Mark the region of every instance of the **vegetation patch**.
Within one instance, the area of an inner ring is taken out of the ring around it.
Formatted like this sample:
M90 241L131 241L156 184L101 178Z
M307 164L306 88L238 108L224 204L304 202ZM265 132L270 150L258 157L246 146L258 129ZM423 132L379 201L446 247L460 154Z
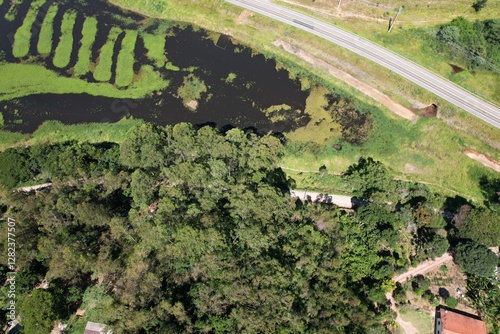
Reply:
M129 85L133 82L134 76L134 53L138 32L134 30L127 30L123 39L120 51L118 55L117 61L116 72L116 79L115 83L119 86L124 87Z
M18 29L15 34L14 38L14 42L12 52L14 57L21 58L27 56L29 52L31 37L31 29L36 19L36 17L40 8L47 0L36 0L31 3L30 7L22 24Z
M293 117L291 111L290 113L291 108L290 106L285 104L280 104L282 105L275 105L271 106L263 111L267 118L271 120L273 123L286 120L288 118Z
M37 45L38 52L41 54L49 54L52 50L53 43L54 21L58 11L59 6L55 4L50 6L43 21L38 40Z
M143 97L152 91L164 89L168 86L169 82L163 79L160 74L151 67L146 65L142 67L137 76L137 80L125 90L121 90L109 83L89 83L83 80L76 78L70 78L59 76L52 71L44 68L43 66L30 64L0 64L0 96L0 100L8 100L19 97L35 94L51 93L56 94L77 93L85 93L96 96L102 96L122 98L139 98Z
M160 68L165 66L167 59L165 54L166 36L159 34L152 34L144 32L141 32L141 37L144 43L144 45L147 50L146 56L152 61L155 62L155 65Z
M94 73L94 79L103 82L110 81L112 74L111 70L112 66L114 48L116 41L118 37L122 31L119 27L113 26L110 31L108 35L107 40L103 47L101 48Z
M180 69L177 65L176 67L172 62L167 62L165 66L165 69L172 71L180 71Z
M98 22L95 18L91 17L87 17L84 22L82 30L82 37L78 54L78 60L74 68L74 74L77 76L81 76L86 74L91 71L91 65L92 47L94 43L96 36L98 32L97 26Z
M63 68L67 67L70 61L73 48L73 30L77 16L77 12L69 11L64 14L61 25L61 36L58 44L55 51L53 62L54 66L59 68Z
M11 1L11 4L8 10L5 14L4 17L6 21L10 22L14 21L14 20L17 15L19 7L23 2L23 0L13 0L15 1Z
M193 74L188 74L190 75L185 76L183 80L183 84L178 88L177 94L182 100L185 106L191 109L191 110L195 110L197 108L193 108L194 104L192 101L198 101L201 97L203 93L207 92L207 88L204 82L199 78Z

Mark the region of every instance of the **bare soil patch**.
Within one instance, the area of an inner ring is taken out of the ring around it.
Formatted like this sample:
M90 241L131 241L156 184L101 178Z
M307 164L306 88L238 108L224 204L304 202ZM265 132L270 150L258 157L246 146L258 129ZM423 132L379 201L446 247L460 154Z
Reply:
M333 76L343 81L368 96L369 96L377 101L399 116L412 121L416 120L417 116L412 111L391 99L386 95L374 88L360 81L349 74L335 67L323 60L318 58L311 54L295 46L281 40L276 40L272 44L277 47L281 47L286 51L296 56L310 64L316 67L326 71Z
M414 112L421 117L437 117L438 107L436 104L432 104L428 106L426 106L425 108L419 109L418 111Z
M479 162L485 166L495 170L495 171L500 172L500 162L493 159L492 158L471 149L466 149L461 152L463 153L469 157Z

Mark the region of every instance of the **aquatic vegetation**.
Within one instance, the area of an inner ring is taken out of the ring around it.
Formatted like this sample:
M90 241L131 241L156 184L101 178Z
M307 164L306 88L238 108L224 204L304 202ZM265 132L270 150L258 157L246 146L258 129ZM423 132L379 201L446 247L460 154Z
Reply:
M5 20L10 22L14 21L14 20L17 15L19 7L23 2L23 0L15 0L11 2L11 7L10 5L9 9L4 16Z
M66 68L69 64L73 47L73 30L77 16L76 12L69 11L64 14L61 26L61 30L62 34L60 38L59 42L56 48L54 57L53 62L54 66L61 68Z
M115 26L111 28L111 29L108 35L107 41L101 49L97 65L94 72L94 80L105 82L106 81L110 81L112 75L111 70L113 59L114 46L118 37L123 31L119 28Z
M27 14L24 19L23 23L18 29L15 34L14 38L14 42L12 52L15 57L20 58L27 56L29 52L31 38L32 36L31 32L31 28L35 22L37 14L40 8L47 0L34 0L31 4Z
M0 64L0 97L0 101L5 101L24 96L35 94L54 93L52 94L84 93L96 96L103 96L121 98L141 98L153 91L163 89L168 86L169 81L163 79L159 73L155 71L152 66L144 65L139 72L136 81L126 89L119 89L113 85L108 83L90 83L77 78L70 78L57 75L56 73L39 65L29 64Z
M161 67L165 66L167 59L165 55L165 50L166 36L158 34L140 33L144 43L144 45L147 50L146 56L151 60L154 61L157 67Z
M58 10L58 4L50 6L44 19L42 25L39 35L37 46L38 52L41 54L48 54L52 51L53 41L53 34L54 30L53 28L54 20L57 14Z
M121 50L120 50L117 58L116 73L116 78L115 83L119 86L126 86L130 85L133 81L134 77L134 71L133 67L134 63L134 53L138 32L134 30L127 30L124 37L122 41Z
M83 25L82 32L82 39L80 44L80 48L78 54L78 60L74 68L74 74L77 76L81 76L87 74L91 69L91 65L92 47L95 41L96 36L98 31L97 26L98 21L92 17L87 17Z
M184 76L183 85L179 87L177 93L183 101L184 105L192 109L196 109L197 104L197 100L201 97L201 95L207 91L207 88L204 82L199 78L193 74L190 74L185 77Z

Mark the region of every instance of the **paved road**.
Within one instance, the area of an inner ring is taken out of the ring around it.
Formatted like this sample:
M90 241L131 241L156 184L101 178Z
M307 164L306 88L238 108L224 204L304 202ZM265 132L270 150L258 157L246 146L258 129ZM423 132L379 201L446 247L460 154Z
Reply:
M488 123L495 127L500 129L500 108L493 104L480 98L449 81L398 55L361 37L320 20L281 6L271 3L266 0L226 0L227 2L264 15L274 20L280 21L308 32L348 49L398 74L420 86Z

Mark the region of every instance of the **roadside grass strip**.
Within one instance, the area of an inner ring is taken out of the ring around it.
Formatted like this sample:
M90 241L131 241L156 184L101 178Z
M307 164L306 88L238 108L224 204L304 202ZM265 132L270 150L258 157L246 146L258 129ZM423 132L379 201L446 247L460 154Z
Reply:
M143 38L144 45L147 50L146 56L147 56L149 60L153 61L157 67L161 67L165 66L167 58L166 59L165 53L166 35L151 34L143 32L141 34L142 40Z
M97 63L94 73L94 79L103 82L110 81L112 75L111 70L113 58L114 46L118 37L122 31L119 27L112 27L108 35L107 41L101 49Z
M124 87L129 85L133 82L134 76L134 71L133 67L134 63L134 53L138 32L134 30L127 30L123 39L121 48L117 58L116 77L115 83L120 87Z
M56 48L54 57L53 62L54 66L59 68L63 68L67 67L70 61L72 51L73 47L73 30L77 16L77 12L66 12L63 17L61 28L62 33L58 44Z
M47 0L37 0L32 2L25 18L22 24L18 29L15 34L14 39L13 49L12 50L14 57L21 58L27 56L29 52L30 47L31 35L31 29L36 19L37 14L40 8Z
M11 7L10 5L9 9L4 16L5 20L9 22L15 21L14 20L17 15L18 11L18 10L20 6L23 2L23 0L16 0L18 1L11 2Z
M91 69L91 65L92 47L95 41L96 36L98 31L97 26L98 20L92 17L87 17L83 25L82 32L82 38L78 54L78 59L74 69L74 74L77 76L81 76L87 74Z
M50 6L44 19L41 28L37 45L37 49L40 54L44 55L48 54L52 51L53 41L53 34L54 30L53 28L54 20L57 14L58 10L58 4Z

